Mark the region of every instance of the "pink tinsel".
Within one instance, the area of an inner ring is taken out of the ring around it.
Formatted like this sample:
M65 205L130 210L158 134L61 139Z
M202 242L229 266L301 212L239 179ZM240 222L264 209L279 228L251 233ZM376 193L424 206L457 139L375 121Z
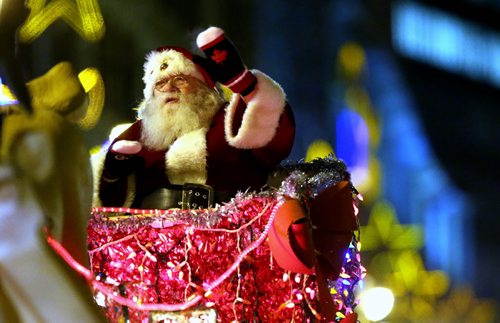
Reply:
M318 309L315 276L310 276L286 272L274 263L266 239L267 233L275 212L281 201L273 197L258 196L237 199L217 209L194 210L140 211L121 209L111 213L109 209L94 209L88 228L88 239L91 268L96 277L116 294L128 300L109 297L109 293L96 290L96 300L101 293L108 296L100 303L111 322L123 319L138 322L149 318L153 310L167 310L188 308L207 307L216 309L218 321L274 321L279 322L295 320L301 321L314 315Z

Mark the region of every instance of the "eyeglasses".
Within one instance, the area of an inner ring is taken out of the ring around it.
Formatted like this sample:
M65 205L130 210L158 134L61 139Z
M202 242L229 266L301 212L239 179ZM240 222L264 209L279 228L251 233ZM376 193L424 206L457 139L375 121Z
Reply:
M190 83L190 81L186 76L182 75L176 75L171 77L163 79L159 81L155 84L155 90L156 90L160 92L167 92L167 84L169 84L173 87L180 89L186 88Z

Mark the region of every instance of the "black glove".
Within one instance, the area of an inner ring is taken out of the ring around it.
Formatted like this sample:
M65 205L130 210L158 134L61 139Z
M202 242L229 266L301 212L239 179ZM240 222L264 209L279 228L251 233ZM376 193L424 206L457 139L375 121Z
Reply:
M144 158L138 155L134 154L127 155L113 152L109 151L106 156L104 165L103 176L104 180L111 181L116 180L119 178L127 176L134 172L136 170L144 166Z
M238 93L244 96L250 94L255 88L257 82L255 77L247 68L243 63L237 50L230 40L226 38L223 30L216 27L210 27L198 35L197 40L197 46L204 52L206 56L212 63L212 72L217 80L219 82L230 88L233 92Z

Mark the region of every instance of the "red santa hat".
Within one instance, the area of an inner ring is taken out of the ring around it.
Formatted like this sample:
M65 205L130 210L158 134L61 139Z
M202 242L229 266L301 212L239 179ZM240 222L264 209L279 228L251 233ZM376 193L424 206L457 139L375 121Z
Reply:
M196 78L210 87L214 87L215 83L208 70L209 68L206 59L200 56L193 54L184 48L171 46L166 46L157 48L146 56L146 61L144 65L144 73L143 80L145 84L144 93L144 98L147 99L152 95L155 84L161 79L180 74L188 75Z

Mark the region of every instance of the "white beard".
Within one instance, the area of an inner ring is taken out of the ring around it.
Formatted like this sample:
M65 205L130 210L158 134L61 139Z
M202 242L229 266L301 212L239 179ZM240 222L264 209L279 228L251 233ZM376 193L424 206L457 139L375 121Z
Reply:
M160 95L152 96L141 104L138 111L138 116L142 121L143 129L142 127L141 142L149 148L155 150L162 150L166 149L178 138L188 133L198 129L209 127L213 117L217 111L221 108L224 102L217 92L208 88L200 88L193 92L193 93L175 96L179 99L177 102L169 103L165 103L167 96L172 98L172 94L161 93Z

